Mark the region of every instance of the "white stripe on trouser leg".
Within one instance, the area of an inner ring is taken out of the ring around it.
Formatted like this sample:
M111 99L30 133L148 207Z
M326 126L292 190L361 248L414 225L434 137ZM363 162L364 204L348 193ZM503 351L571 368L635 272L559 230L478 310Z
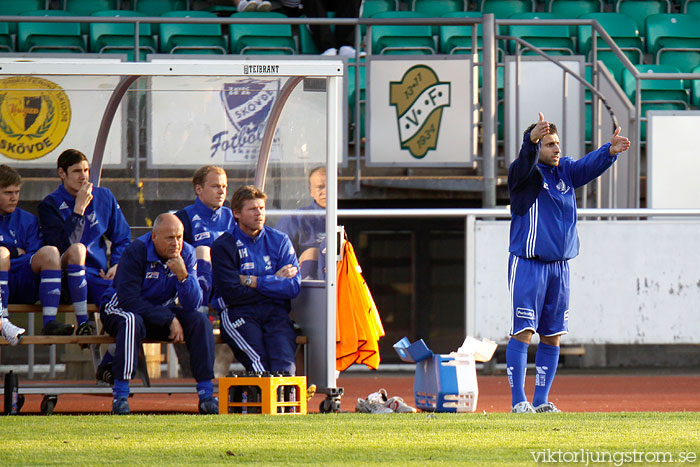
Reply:
M124 339L124 371L122 377L123 380L130 380L133 373L135 362L134 348L135 330L135 324L134 315L121 309L117 308L118 304L118 300L116 294L115 294L105 307L105 311L107 314L119 316L123 318L125 322Z
M250 345L236 329L230 321L228 315L227 309L225 308L221 314L221 322L225 330L229 334L236 344L250 359L254 370L262 372L266 370L261 362L260 357Z
M511 267L511 275L509 283L510 298L511 312L511 334L513 334L515 327L515 318L514 295L515 283L516 271L518 263L519 258L517 256L513 256Z
M61 278L53 278L43 277L45 278L41 278L40 282L55 283L59 283L61 282Z

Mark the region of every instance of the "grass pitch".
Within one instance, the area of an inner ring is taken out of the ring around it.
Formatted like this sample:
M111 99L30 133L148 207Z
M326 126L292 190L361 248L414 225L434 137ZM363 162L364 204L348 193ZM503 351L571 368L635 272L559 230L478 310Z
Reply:
M631 453L641 453L641 464L648 464L664 452L664 459L698 465L700 454L700 415L695 413L580 413L515 415L507 414L438 414L421 413L380 415L360 414L315 414L304 416L271 416L249 415L214 416L180 415L82 416L29 416L3 417L0 421L1 465L67 464L78 465L116 464L143 465L208 465L238 463L252 464L385 465L459 464L490 465L498 464L533 465L536 461L586 465L586 456L590 465L610 457L606 465L638 464ZM622 453L629 453L626 463Z

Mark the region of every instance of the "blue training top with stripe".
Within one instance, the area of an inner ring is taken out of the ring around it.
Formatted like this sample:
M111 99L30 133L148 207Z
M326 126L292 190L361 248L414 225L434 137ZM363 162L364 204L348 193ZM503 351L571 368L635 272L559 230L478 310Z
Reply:
M100 269L107 271L109 265L113 266L119 262L122 253L131 241L131 230L113 194L109 189L101 187L93 187L92 192L93 198L82 216L74 212L75 199L61 183L58 189L44 198L38 206L38 212L44 244L56 246L62 254L74 243L83 243L87 248L86 268L96 276ZM109 264L107 258L107 248L105 237L111 241Z
M233 231L224 233L213 243L211 253L215 296L223 302L221 308L230 307L247 307L263 305L281 307L287 310L291 309L291 300L299 294L301 286L301 278L299 274L292 278L284 278L274 275L283 266L290 264L298 268L299 266L294 248L287 234L267 226L254 238L244 233L236 224ZM240 283L240 275L250 275L257 276L257 288L251 288Z
M176 212L176 216L180 219L184 227L184 240L195 247L202 246L210 247L215 239L219 237L222 233L231 231L235 222L233 214L229 207L223 206L215 210L208 207L197 197L194 203Z
M508 183L511 205L510 243L509 252L517 256L548 262L566 260L576 257L579 251L579 241L576 228L577 222L577 210L575 189L588 183L604 173L617 159L617 155L611 155L609 142L578 160L567 157L559 158L559 166L549 166L538 162L541 142L532 143L529 131L524 137L518 158L509 167Z
M168 268L164 259L158 256L152 240L152 232L138 238L124 251L112 285L105 292L102 298L102 304L141 315L150 322L159 325L169 325L174 316L170 308L175 305L175 298L179 299L180 306L187 312L195 312L202 303L202 294L197 278L195 248L183 241L181 256L187 268L188 276L183 282L178 281L176 275Z

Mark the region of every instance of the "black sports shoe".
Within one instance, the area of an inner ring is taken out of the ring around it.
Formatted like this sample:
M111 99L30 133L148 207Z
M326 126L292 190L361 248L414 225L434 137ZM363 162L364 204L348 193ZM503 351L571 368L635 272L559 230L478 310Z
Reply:
M95 376L98 382L106 383L111 386L115 385L114 384L114 376L112 370L112 363L104 365L98 365Z
M80 324L75 332L76 336L87 336L96 334L96 329L94 323L88 320ZM82 349L85 349L89 347L89 344L81 344L78 346Z
M211 396L204 399L199 400L199 413L204 415L215 414L219 414L219 403L216 397Z
M44 325L42 332L43 335L72 335L74 331L74 325L71 324L61 323L56 320L53 320Z
M112 415L126 415L130 414L130 410L127 397L121 397L119 398L114 398L113 400Z

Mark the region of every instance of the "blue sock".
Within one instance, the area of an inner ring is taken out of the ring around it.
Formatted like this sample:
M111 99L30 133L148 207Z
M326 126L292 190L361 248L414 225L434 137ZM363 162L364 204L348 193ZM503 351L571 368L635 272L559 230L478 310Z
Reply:
M56 319L61 295L61 278L62 274L61 270L43 270L40 274L40 282L38 290L44 318L44 324Z
M7 308L9 300L9 271L0 271L0 285L1 303L1 307L3 316L7 317Z
M548 396L558 365L560 350L559 346L553 346L539 343L536 354L536 360L535 360L537 375L536 373L535 389L533 401L533 406L536 407L548 402Z
M212 397L213 393L213 384L211 380L207 380L203 381L199 381L196 386L198 395L200 400L203 400Z
M525 383L525 378L527 366L527 351L529 345L511 337L508 343L506 350L506 361L508 378L512 393L512 405L515 406L516 404L527 400L524 389Z
M88 321L87 300L88 290L86 276L86 269L84 265L68 264L66 268L67 274L67 282L71 298L74 308L76 314L76 318L78 326L84 322Z
M198 259L196 263L197 263L197 271L198 281L203 293L203 304L208 304L211 292L212 284L212 267L210 262L202 259Z
M115 379L113 389L113 394L114 398L127 398L129 395L129 380Z
M100 364L100 366L106 366L112 363L114 359L113 354L109 351L111 350L107 350L104 355Z

